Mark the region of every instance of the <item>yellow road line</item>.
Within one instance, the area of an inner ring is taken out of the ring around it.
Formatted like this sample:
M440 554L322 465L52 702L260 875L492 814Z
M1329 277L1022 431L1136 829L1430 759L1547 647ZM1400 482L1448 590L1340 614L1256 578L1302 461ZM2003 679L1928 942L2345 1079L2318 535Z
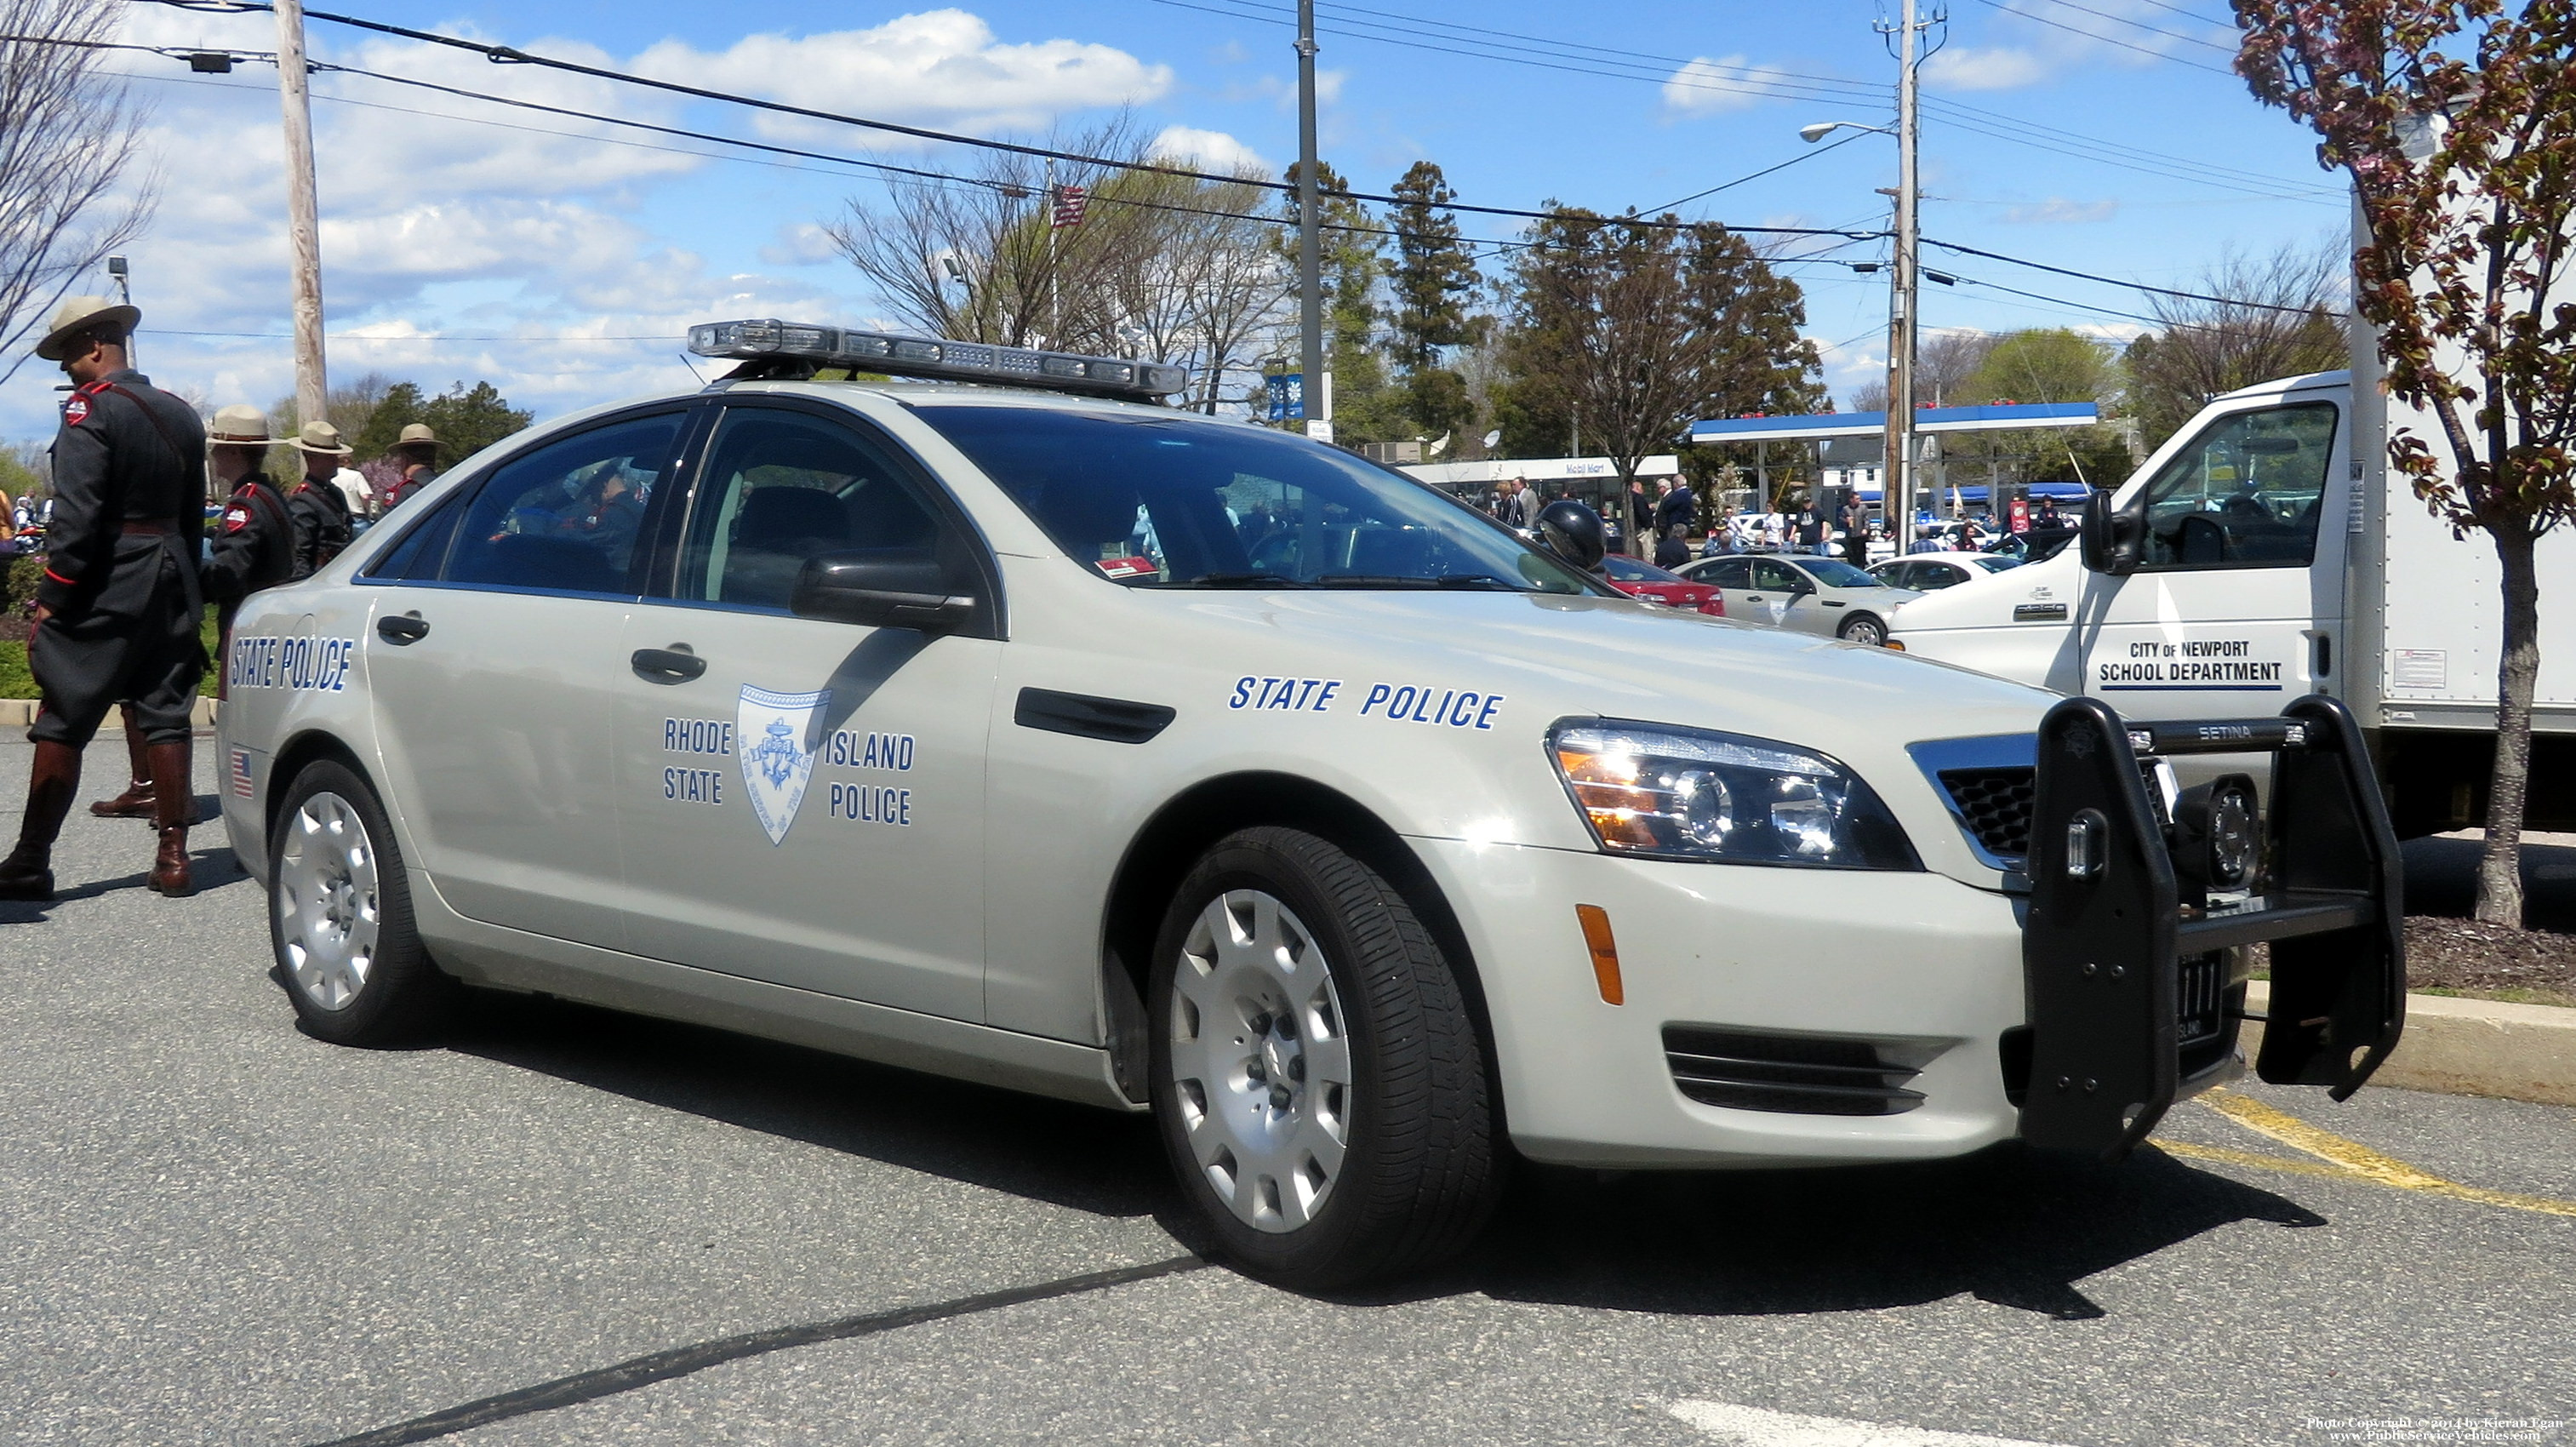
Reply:
M2151 1143L2166 1154L2184 1158L2333 1179L2353 1180L2352 1173L2341 1168L2312 1160L2241 1151L2156 1137Z
M2498 1207L2576 1219L2576 1201L2489 1190L2453 1182L2329 1132L2253 1098L2222 1089L2198 1097L2199 1102L2244 1127L2330 1163L2326 1169L2287 1159L2159 1140L2158 1145L2172 1154L2299 1173L2358 1178L2385 1186Z

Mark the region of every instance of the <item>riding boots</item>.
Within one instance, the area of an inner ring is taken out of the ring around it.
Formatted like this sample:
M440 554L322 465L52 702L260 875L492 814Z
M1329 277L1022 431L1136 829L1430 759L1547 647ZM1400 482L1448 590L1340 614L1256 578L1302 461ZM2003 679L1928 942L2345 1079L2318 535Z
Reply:
M130 783L125 792L112 799L93 802L89 807L93 815L104 818L156 819L154 792L146 742L132 702L121 705L130 764Z
M195 811L188 739L149 744L149 762L153 788L158 847L148 886L155 891L176 899L193 893L186 836Z
M81 750L62 742L42 741L35 744L26 809L17 846L0 864L0 899L45 901L54 898L54 883L49 854L77 792L81 766Z

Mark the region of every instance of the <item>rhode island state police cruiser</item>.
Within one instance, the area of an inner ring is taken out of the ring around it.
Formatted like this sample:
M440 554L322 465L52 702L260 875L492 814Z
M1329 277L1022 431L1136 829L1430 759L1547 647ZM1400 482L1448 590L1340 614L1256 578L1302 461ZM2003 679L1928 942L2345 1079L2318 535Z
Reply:
M58 364L74 383L50 457L56 502L28 654L43 700L29 736L36 746L20 840L0 867L0 898L43 900L54 895L49 853L78 787L82 752L118 700L131 698L148 743L159 845L150 886L173 897L191 892L186 839L194 799L189 757L190 707L207 661L197 633L202 606L197 565L203 529L204 433L194 410L128 366L126 342L140 311L99 297L75 297L63 303L35 354Z

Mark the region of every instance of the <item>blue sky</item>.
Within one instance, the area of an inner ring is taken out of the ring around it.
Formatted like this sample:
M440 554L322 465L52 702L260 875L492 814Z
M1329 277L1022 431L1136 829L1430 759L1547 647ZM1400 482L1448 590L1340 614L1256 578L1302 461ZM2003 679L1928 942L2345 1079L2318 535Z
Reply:
M327 298L335 379L374 369L431 386L486 377L540 414L689 380L671 337L693 318L781 313L866 321L884 313L813 229L878 187L846 169L749 164L605 143L600 129L342 76L316 78ZM1374 0L1322 7L1325 157L1364 190L1382 190L1418 157L1439 161L1463 200L1505 206L1655 207L1785 161L1798 163L1682 207L1684 214L1746 225L1883 226L1894 145L1869 134L1827 151L1796 137L1809 121L1888 122L1895 65L1875 27L1884 7L1852 0L1551 6L1512 0ZM2221 255L2335 236L2347 213L2304 131L2254 103L2231 74L2222 0L1959 0L1928 64L1923 160L1926 236L2126 279L2186 285ZM942 10L875 4L456 3L326 0L322 8L917 125L997 136L1079 127L1124 106L1174 148L1218 164L1294 157L1292 7L1287 0L1001 0ZM131 247L146 369L211 406L290 391L284 227L273 69L200 79L156 56L118 59L154 112L147 148L164 193L154 230ZM664 97L314 22L315 57L576 107L946 169L966 160L955 150ZM1925 288L1926 328L2075 325L2125 337L2143 300L2119 289L1927 250L1962 286ZM1806 261L1794 264L1838 396L1883 367L1884 279ZM150 44L275 48L267 16L216 17L145 3L130 6L127 36ZM0 437L48 433L54 378L30 365L0 389ZM1469 217L1468 235L1507 238L1508 221Z

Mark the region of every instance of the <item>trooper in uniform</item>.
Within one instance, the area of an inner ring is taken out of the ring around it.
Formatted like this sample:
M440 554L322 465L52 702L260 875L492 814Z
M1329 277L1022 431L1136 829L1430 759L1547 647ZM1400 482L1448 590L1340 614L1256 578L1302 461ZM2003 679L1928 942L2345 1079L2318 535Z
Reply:
M221 636L228 640L234 614L248 593L290 580L293 566L293 532L285 495L261 469L266 450L272 443L264 413L254 407L241 403L218 411L209 438L209 463L215 484L229 492L209 545L211 558L201 569L201 590L219 609ZM132 779L123 795L90 804L91 814L109 818L156 818L157 794L143 733L131 702L124 705Z
M197 566L203 528L204 434L194 410L128 366L125 342L139 319L138 309L99 297L74 297L63 303L35 354L58 364L74 383L51 454L56 502L28 657L43 700L29 735L35 751L20 839L0 866L0 899L51 899L51 849L78 789L82 752L116 701L134 699L154 787L158 846L150 887L173 897L192 892L186 840L194 803L190 756L190 709L207 661L197 634L202 607Z
M302 453L306 474L288 496L293 529L293 579L304 579L336 558L352 539L351 513L346 497L335 480L341 463L354 450L344 443L337 428L327 422L304 423L292 445Z
M385 503L385 511L398 506L435 479L438 442L432 428L423 422L404 425L390 455L401 471L400 478L390 490Z

